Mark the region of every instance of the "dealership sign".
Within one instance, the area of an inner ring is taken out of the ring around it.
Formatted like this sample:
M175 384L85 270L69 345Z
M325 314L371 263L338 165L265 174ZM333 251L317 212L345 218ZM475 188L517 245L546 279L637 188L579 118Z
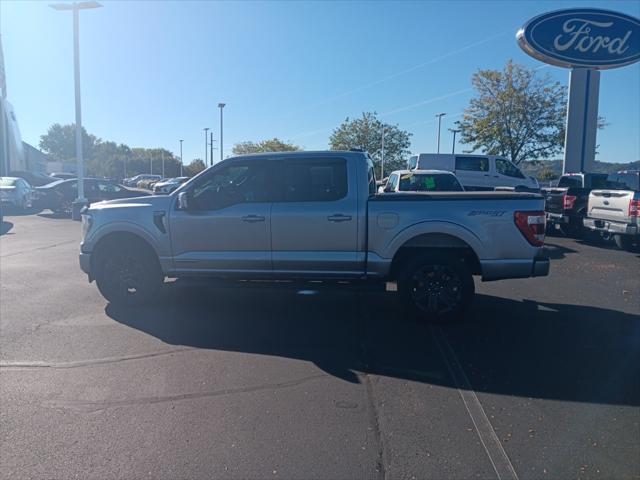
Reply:
M610 69L627 65L640 60L640 20L631 16L616 12L606 10L586 8L576 8L545 13L530 20L517 33L516 38L521 48L528 54L546 63L563 67L574 68Z

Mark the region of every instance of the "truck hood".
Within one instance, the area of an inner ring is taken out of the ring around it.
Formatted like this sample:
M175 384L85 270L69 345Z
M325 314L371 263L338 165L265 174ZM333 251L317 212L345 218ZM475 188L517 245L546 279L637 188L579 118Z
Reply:
M105 201L92 204L89 209L89 212L105 210L115 210L128 211L136 209L138 210L143 209L164 210L168 209L173 199L173 196L153 196L149 196L128 198Z

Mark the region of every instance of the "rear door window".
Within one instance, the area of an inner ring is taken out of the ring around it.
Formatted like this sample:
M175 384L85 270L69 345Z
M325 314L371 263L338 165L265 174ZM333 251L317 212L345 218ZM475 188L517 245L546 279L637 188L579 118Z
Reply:
M455 169L458 170L470 171L483 172L489 172L489 161L487 157L476 157L460 156L455 158Z
M342 159L316 159L284 163L284 200L288 202L311 202L334 201L344 198L347 193L347 174L346 161ZM372 185L375 193L375 178L372 167L369 171L370 182L370 190Z
M558 183L558 188L567 188L576 187L578 188L582 186L582 179L578 176L573 175L571 176L562 176Z

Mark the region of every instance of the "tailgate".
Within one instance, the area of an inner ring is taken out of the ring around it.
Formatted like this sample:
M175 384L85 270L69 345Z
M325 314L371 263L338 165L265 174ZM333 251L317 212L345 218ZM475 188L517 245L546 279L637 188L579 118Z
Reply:
M562 213L563 209L564 197L567 191L567 188L556 188L554 189L550 189L546 191L545 200L545 211L555 213Z
M588 216L597 219L602 219L627 223L631 222L629 215L629 208L630 202L634 195L634 191L616 190L593 190L589 197L588 212Z

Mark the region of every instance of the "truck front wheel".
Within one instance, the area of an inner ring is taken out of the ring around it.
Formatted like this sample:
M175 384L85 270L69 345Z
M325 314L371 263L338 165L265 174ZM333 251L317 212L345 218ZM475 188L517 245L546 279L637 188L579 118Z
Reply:
M157 293L163 282L163 276L158 261L153 252L141 245L135 243L127 245L107 245L96 252L97 256L95 260L97 286L102 295L110 302L117 305L130 306L136 306L146 303Z
M417 256L409 260L399 274L398 279L398 288L403 304L407 306L410 312L420 318L428 321L441 323L454 321L460 319L472 302L475 291L474 281L471 272L462 259L447 253L428 252Z

